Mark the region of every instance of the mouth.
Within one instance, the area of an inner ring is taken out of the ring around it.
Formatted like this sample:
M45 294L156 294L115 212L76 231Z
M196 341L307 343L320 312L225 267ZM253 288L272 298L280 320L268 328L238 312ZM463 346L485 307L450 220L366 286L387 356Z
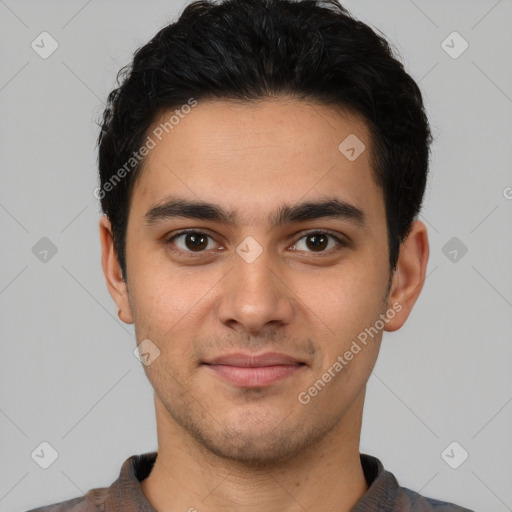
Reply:
M267 353L256 356L251 354L238 353L221 356L203 363L204 367L218 376L236 386L244 388L266 387L276 382L290 377L306 367L306 363L290 356L278 353Z

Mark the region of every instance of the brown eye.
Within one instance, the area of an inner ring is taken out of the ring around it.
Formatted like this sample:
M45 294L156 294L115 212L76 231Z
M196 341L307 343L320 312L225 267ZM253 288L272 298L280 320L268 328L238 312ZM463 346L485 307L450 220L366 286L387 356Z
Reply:
M313 234L306 237L306 243L307 247L314 251L323 251L328 244L328 237L324 234Z
M332 252L342 247L347 246L346 242L334 235L323 231L317 231L306 234L294 244L293 249L301 251L317 253Z
M207 249L211 249L212 248L209 244L211 237L203 233L195 231L191 231L189 232L183 232L173 237L168 241L173 243L181 250L187 252L201 252Z

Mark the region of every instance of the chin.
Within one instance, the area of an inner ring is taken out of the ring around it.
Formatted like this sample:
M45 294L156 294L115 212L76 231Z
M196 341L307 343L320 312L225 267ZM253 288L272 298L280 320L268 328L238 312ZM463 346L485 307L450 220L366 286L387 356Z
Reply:
M215 440L211 439L203 441L203 446L216 456L221 458L240 463L246 466L259 467L268 467L288 460L298 453L298 444L288 436L284 438L265 439L258 435L247 434L224 439Z
M189 431L202 446L218 457L235 462L239 462L245 466L267 468L278 465L302 454L306 448L312 446L325 434L324 429L312 426L309 430L303 425L292 425L281 418L273 422L266 422L259 421L258 425L240 424L223 429L217 424L214 429L195 431Z

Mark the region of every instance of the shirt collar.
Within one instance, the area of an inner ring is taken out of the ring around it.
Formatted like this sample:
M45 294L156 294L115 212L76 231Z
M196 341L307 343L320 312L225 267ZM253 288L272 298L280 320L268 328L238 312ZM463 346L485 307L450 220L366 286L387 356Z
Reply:
M122 465L119 477L108 490L105 512L157 512L147 500L142 491L140 482L149 476L157 457L157 452L151 452L129 457ZM359 502L353 508L350 512L369 512L373 511L384 512L391 512L395 503L399 486L397 481L393 474L385 470L380 460L367 454L359 454L364 474L368 485L368 489Z

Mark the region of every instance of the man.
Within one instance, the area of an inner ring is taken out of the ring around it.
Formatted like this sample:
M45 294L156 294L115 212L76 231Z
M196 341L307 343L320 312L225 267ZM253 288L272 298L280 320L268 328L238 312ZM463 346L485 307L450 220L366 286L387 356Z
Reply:
M395 331L405 323L422 289L429 253L426 225L417 220L426 184L431 136L419 89L382 38L333 1L229 0L219 3L196 2L189 5L176 23L167 26L137 52L119 87L109 97L99 141L100 186L96 192L105 214L100 223L103 268L109 290L125 323L134 323L141 359L154 391L159 451L131 457L123 464L119 479L107 488L93 489L84 496L38 511L274 511L463 511L467 509L427 498L400 486L378 459L358 452L366 385L376 360L384 331Z

